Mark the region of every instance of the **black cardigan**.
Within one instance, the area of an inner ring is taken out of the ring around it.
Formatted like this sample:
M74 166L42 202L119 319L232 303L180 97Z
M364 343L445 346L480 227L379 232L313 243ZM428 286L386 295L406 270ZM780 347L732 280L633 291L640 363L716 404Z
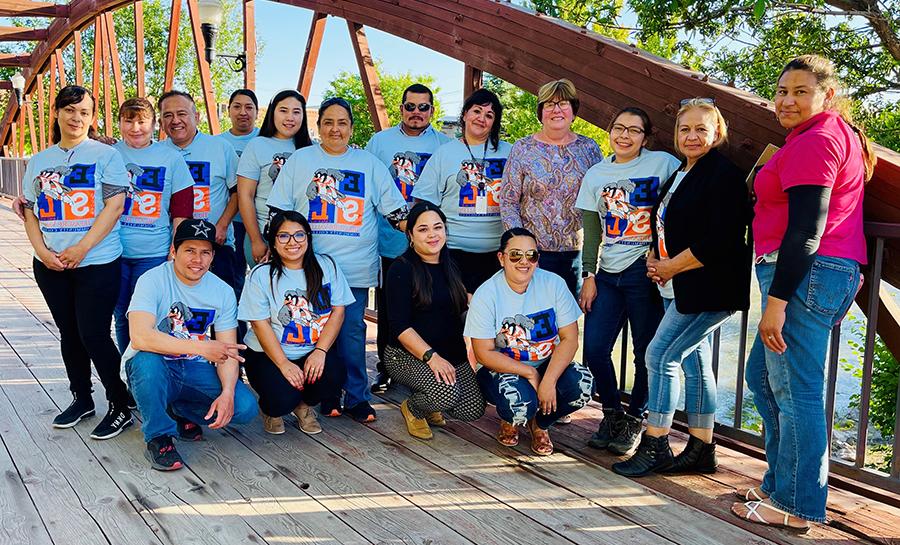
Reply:
M704 267L679 273L672 279L677 310L684 315L710 311L735 311L749 309L749 298L752 252L749 242L749 227L752 216L745 173L716 149L712 149L690 169L671 198L665 211L665 242L668 255L674 257L688 248ZM651 215L652 248L658 248L657 215L660 204L676 179L676 172L663 185Z

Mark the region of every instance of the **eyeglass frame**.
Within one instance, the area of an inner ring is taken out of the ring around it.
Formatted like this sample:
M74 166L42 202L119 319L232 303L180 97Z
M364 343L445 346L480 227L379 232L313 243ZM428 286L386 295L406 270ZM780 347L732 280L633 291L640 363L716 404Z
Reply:
M640 136L646 134L646 131L642 127L632 126L627 126L617 123L615 123L610 129L610 134L612 135L616 133L620 135L624 134L627 132L629 136L635 137Z
M703 104L707 104L715 106L715 99L712 97L693 97L689 98L683 99L680 102L680 107L684 107L692 101L697 101Z
M558 107L562 111L573 108L573 104L571 100L563 99L564 100L548 101L544 102L542 107L544 111L553 111L554 107ZM565 103L565 106L562 105Z
M538 262L540 257L540 251L536 249L525 250L517 249L513 249L503 252L512 263L517 263L526 258L530 263L534 264ZM517 257L513 256L513 252L522 254Z
M292 238L296 243L301 244L307 241L309 237L309 233L304 230L300 230L293 233L280 232L275 234L275 239L278 243L283 244L288 244ZM285 238L282 240L283 236Z
M433 108L432 104L427 102L418 104L411 102L406 102L401 105L402 109L409 113L412 113L417 110L421 113L424 113L429 111ZM411 105L412 109L409 109ZM423 110L423 106L425 107Z

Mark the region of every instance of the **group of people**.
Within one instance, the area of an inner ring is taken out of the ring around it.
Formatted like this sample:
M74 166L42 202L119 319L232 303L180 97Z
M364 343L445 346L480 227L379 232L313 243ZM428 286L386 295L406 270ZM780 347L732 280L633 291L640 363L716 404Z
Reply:
M627 457L612 467L625 476L715 471L716 386L711 365L710 335L736 312L749 309L751 264L755 263L765 309L747 365L747 381L764 422L769 469L759 487L739 491L734 513L751 521L803 531L824 518L828 467L823 393L825 353L830 329L844 316L858 288L867 253L862 232L862 195L875 163L867 138L850 118L830 61L805 55L790 61L778 78L774 112L789 133L784 146L762 167L748 190L746 173L718 150L728 138L728 125L712 98L686 98L675 115L674 155L651 149L656 133L648 113L632 105L617 112L608 127L612 156L604 157L596 142L571 130L579 108L578 92L568 79L541 86L536 112L542 130L511 144L501 140L502 105L494 93L481 88L465 99L460 116L461 136L453 140L432 128L434 96L427 87L414 83L402 95L400 124L375 134L364 150L350 145L355 113L343 98L328 98L318 108L319 143L310 141L304 96L290 89L274 95L257 132L257 98L251 90L235 90L228 105L233 128L215 137L198 131L198 112L190 94L169 90L154 105L141 97L123 102L119 112L121 141L111 147L92 138L97 102L84 87L65 86L54 99L53 146L31 157L23 181L25 228L35 252L35 277L60 331L61 350L74 400L52 423L65 429L92 415L91 360L104 387L110 408L90 437L111 439L134 422L131 410L140 409L147 456L155 470L175 470L184 465L172 439L200 440L203 424L212 428L252 421L260 408L265 432L281 435L291 412L304 434L321 433L318 414L372 423L377 415L369 400L397 382L411 391L400 407L410 435L427 441L448 417L469 422L483 416L486 402L497 406L499 443L515 447L524 427L538 456L554 452L549 429L598 396L604 415L588 445ZM627 408L621 401L611 354L626 319L633 339L634 380ZM364 310L374 286L378 316L378 376L371 388L366 370ZM676 457L667 438L681 393L682 371L690 440ZM577 362L580 315L584 314L584 364ZM153 141L158 111L165 140ZM109 335L114 315L116 342Z

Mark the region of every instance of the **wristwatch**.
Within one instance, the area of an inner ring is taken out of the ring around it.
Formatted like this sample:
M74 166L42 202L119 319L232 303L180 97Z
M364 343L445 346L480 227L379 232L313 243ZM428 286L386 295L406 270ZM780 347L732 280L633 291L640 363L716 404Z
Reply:
M435 351L432 347L423 354L422 359L423 362L428 363L435 353Z
M594 273L593 273L589 271L582 271L581 278L584 279L590 278L595 276Z

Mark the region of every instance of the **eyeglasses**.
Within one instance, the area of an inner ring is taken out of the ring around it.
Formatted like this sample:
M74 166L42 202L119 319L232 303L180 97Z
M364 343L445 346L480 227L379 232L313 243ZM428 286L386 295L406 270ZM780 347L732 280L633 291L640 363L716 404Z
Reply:
M419 112L425 112L429 111L433 106L429 103L422 103L416 104L411 102L403 103L403 108L408 112L414 112L417 108Z
M307 240L308 234L304 231L298 231L292 234L284 232L280 232L276 234L276 240L281 244L286 244L292 239L298 243L302 243Z
M614 124L611 129L610 133L615 136L621 135L627 132L631 136L637 137L641 135L645 132L643 128L635 126L626 126L619 124Z
M715 99L708 97L696 97L692 98L687 98L680 101L680 106L682 107L687 105L692 102L698 102L696 103L715 105Z
M539 259L540 255L539 251L535 249L525 251L518 249L513 249L506 253L508 257L512 263L517 263L524 258L533 263L537 263Z
M547 102L543 102L543 109L548 111L552 111L557 106L562 110L569 109L572 105L571 100L557 100L559 101Z

